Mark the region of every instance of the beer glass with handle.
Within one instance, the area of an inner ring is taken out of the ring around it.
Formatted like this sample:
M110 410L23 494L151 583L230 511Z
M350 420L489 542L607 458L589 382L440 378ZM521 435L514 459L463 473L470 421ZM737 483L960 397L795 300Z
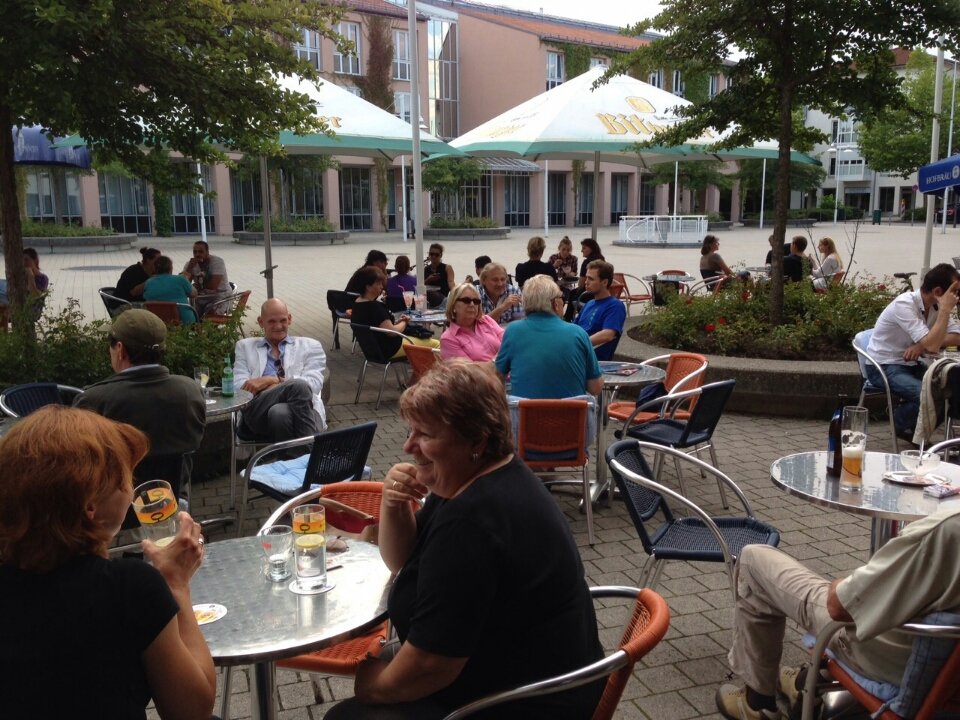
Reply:
M840 481L841 488L855 492L861 490L862 482L863 464L867 434L868 410L860 406L848 406L843 408L841 431L842 470Z

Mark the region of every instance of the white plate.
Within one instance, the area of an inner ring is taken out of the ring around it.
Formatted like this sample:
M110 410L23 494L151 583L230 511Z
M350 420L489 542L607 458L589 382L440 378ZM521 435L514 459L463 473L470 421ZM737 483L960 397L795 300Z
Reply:
M921 478L916 478L911 471L891 471L884 473L883 478L893 483L916 487L923 487L940 484L950 484L946 477L936 474L928 474Z
M193 606L193 608L198 625L204 625L218 620L227 614L227 610L222 604L198 604Z

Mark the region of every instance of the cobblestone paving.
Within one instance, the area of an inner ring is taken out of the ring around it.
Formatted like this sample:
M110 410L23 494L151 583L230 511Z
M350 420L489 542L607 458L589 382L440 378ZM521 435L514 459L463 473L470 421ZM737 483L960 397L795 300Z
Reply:
M667 566L658 589L668 601L673 617L667 639L637 666L616 717L667 720L717 716L712 698L717 685L727 674L725 655L730 639L732 597L725 571L706 563L673 563ZM869 538L868 521L811 505L788 496L772 485L768 474L771 462L788 453L820 448L825 444L826 422L728 414L715 434L720 465L744 490L759 518L775 525L782 533L781 547L817 571L835 577L866 561ZM391 373L379 412L374 409L377 381L369 376L359 404L352 404L362 359L345 340L340 351L332 350L330 317L324 299L326 287L342 287L346 277L371 247L380 247L392 255L414 250L393 236L352 237L350 245L325 248L278 248L273 259L280 264L275 293L289 302L295 318L294 332L319 338L327 349L333 393L328 411L331 428L373 419L380 423L369 461L376 479L401 458L405 427L396 412L399 392ZM580 548L589 584L635 584L646 557L622 503L602 504L595 510L596 545L587 545L585 523L573 494L555 493L554 497L570 521ZM134 252L43 256L43 265L56 287L52 305L59 306L66 297L77 297L87 316L103 317L96 288L113 284L121 269L134 260ZM352 679L323 677L281 670L278 678L281 719L322 718L331 703L352 695ZM257 308L265 295L258 271L262 266L262 249L236 246L224 238L212 238L213 252L226 258L230 277L241 287L255 288L252 306ZM871 256L892 266L871 268L876 275L918 265L919 243L904 251L904 239L919 240L919 228L872 229L869 240L885 251ZM461 278L474 256L486 252L516 263L530 233L519 232L511 241L447 244L447 255ZM610 247L612 259L630 273L640 274L690 260L697 250L636 250ZM229 478L221 477L195 485L192 511L199 518L220 514L228 508ZM761 254L764 237L755 230L723 235L724 252L729 261ZM250 717L250 697L246 672L236 672L231 700L231 718ZM598 611L606 648L616 646L625 615L619 606ZM686 481L693 496L711 513L722 513L715 483L699 484L691 474ZM180 263L189 255L190 237L151 241ZM253 504L252 518L244 530L251 534L274 506L266 500ZM804 656L791 629L784 662L797 663ZM210 541L232 536L234 528L210 532ZM935 234L935 254L951 254ZM606 249L612 234L600 236ZM667 472L667 483L676 483L671 472ZM252 327L255 310L247 319Z

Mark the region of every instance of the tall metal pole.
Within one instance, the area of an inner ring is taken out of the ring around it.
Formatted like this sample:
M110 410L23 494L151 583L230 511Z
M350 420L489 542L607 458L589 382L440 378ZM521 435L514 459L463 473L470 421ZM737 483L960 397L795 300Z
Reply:
M261 210L263 222L265 266L263 273L267 287L267 299L274 298L273 283L272 242L270 190L266 155L261 155L259 159L261 187Z
M948 132L948 143L946 153L946 157L950 157L952 153L952 144L956 95L957 69L957 61L955 57L953 60L953 76L950 121ZM947 222L947 211L949 198L951 187L944 188L944 197L942 215L941 234L945 234Z
M942 109L942 88L944 73L944 52L942 45L938 47L935 82L934 114L931 137L930 164L936 162L939 157L939 145L940 123L939 117ZM923 263L921 274L925 274L930 268L932 245L932 234L935 215L935 202L929 201L927 206Z
M595 151L594 157L593 178L593 203L591 236L595 242L597 239L600 202L599 172L600 156L599 151Z
M419 51L416 16L416 0L408 0L408 32L411 44L411 111L413 188L413 210L411 214L414 224L415 251L417 275L417 294L425 294L424 271L424 257L422 237L423 217L421 197L422 193L422 177L420 128Z
M200 223L200 232L202 241L207 242L206 224L204 198L205 185L203 181L202 167L199 161L196 165L200 190L198 192L198 212Z
M549 238L549 187L549 160L544 160L544 172L543 176L544 188L543 196L544 202L544 236Z
M760 212L759 229L763 230L764 226L765 193L765 183L767 164L766 158L764 158L762 168L761 195Z
M408 214L406 190L406 178L405 159L403 155L400 157L401 181L401 235L404 243L407 241L407 230Z

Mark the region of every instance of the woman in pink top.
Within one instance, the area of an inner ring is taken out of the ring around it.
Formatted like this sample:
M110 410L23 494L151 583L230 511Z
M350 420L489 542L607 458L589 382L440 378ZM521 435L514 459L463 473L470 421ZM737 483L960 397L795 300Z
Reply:
M492 361L499 351L504 330L497 322L483 313L480 298L476 287L471 283L463 283L454 288L449 295L445 314L450 324L441 337L441 356L444 360L454 358L464 358L477 362Z

